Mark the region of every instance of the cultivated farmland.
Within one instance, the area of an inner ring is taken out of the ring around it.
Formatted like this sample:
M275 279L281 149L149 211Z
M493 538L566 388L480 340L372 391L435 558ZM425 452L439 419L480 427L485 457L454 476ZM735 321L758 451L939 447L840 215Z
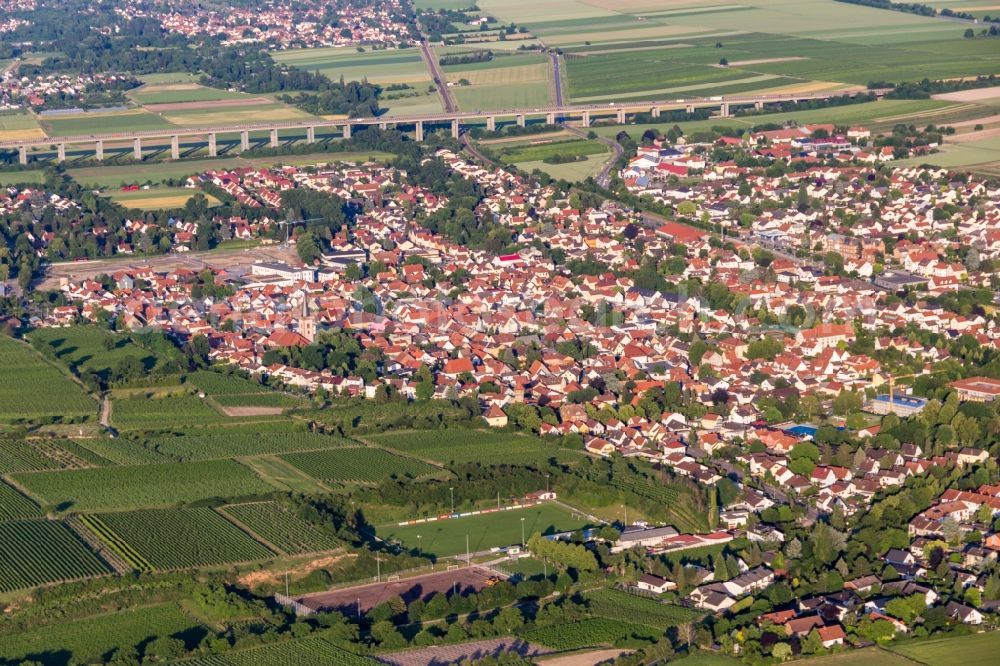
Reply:
M192 426L220 424L225 422L229 419L207 404L205 400L193 395L186 394L163 397L148 397L144 395L114 400L112 419L115 426L123 430L144 430L175 428L182 425L188 427Z
M64 664L67 660L59 661L53 656L71 654L74 663L102 663L104 655L118 646L141 644L154 638L182 635L195 642L207 631L199 628L198 623L183 614L176 604L162 604L68 622L64 620L26 632L4 636L0 642L0 661L14 663L31 660L49 664Z
M406 476L419 477L436 473L438 469L419 460L394 454L381 449L370 447L352 447L321 451L316 451L284 455L280 458L309 475L319 479L338 482L377 482L395 476Z
M110 134L136 131L168 129L174 126L160 116L143 111L128 111L112 113L88 113L70 116L47 117L40 122L48 137L101 134Z
M602 618L589 618L572 623L555 625L527 631L520 636L533 643L538 643L559 650L572 650L584 647L603 645L614 645L629 639L637 639L651 642L662 636L661 632L644 625Z
M663 603L647 598L612 589L602 589L586 595L589 610L595 615L609 619L633 622L662 630L700 617L702 613L690 609Z
M201 460L285 453L300 451L326 450L349 443L347 441L336 437L310 432L255 432L235 428L233 432L214 432L210 434L203 434L193 431L183 436L165 436L140 440L142 445L162 456L180 461Z
M25 440L0 439L0 474L38 470L53 469L59 467L56 463L36 450L31 443Z
M0 522L22 519L39 517L42 515L40 509L36 504L13 488L5 483L0 482Z
M66 581L106 574L110 571L71 531L60 522L39 519L0 523L0 593L49 583Z
M295 554L332 550L340 545L333 535L299 518L277 502L259 502L224 506L223 511L255 534L286 553Z
M97 404L85 395L82 388L61 372L44 361L28 345L0 334L0 422L49 418L59 418L63 420L72 420L96 416Z
M175 187L173 188L161 187L138 191L124 192L116 190L105 193L109 198L126 208L141 210L165 210L179 208L183 208L190 199L199 191L186 188ZM210 208L220 204L219 200L210 195L205 195Z
M141 571L148 567L162 570L221 564L269 558L273 555L271 551L210 508L148 510L103 514L97 517L106 528L98 535L131 565Z
M274 490L250 470L237 462L229 460L219 460L193 463L170 463L129 467L108 467L92 469L19 473L12 477L42 504L80 511L135 508L149 506L163 506L215 497L238 497Z

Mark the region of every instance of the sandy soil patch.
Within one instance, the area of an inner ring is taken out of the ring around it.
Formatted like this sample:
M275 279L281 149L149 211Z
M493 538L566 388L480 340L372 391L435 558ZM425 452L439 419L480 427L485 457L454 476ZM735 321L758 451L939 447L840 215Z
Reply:
M991 87L989 88L980 88L933 95L934 99L954 101L971 102L993 99L1000 97L1000 87Z
M541 660L539 663L545 666L595 666L612 661L621 655L630 652L626 650L616 649L603 649L594 651L568 655Z
M788 93L801 93L835 91L842 91L845 93L853 91L863 91L867 89L863 86L852 86L834 82L814 81L806 81L804 82L768 88L763 86L760 90L755 91L755 94Z
M1000 123L1000 114L993 115L956 122L947 123L948 126L959 128L973 126L980 124L984 125L984 126L996 123Z
M223 108L268 105L276 104L274 100L266 97L254 97L252 98L183 102L147 104L143 108L153 112L171 112L191 110L213 110Z
M539 645L534 645L520 639L510 638L491 639L446 646L441 646L413 649L380 656L379 660L391 666L434 666L442 664L463 663L467 661L483 659L487 657L498 657L503 654L515 653L523 657L532 657L549 653L549 649Z
M227 416L236 417L266 416L275 415L279 415L283 413L283 408L277 407L253 407L246 406L242 407L221 407L221 409Z
M289 568L288 573L290 577L295 578L306 576L313 571L331 566L346 558L355 558L357 554L343 554L334 556L329 556L309 561L300 565ZM249 587L253 587L280 582L284 580L285 570L273 571L266 570L250 572L237 579L239 584Z

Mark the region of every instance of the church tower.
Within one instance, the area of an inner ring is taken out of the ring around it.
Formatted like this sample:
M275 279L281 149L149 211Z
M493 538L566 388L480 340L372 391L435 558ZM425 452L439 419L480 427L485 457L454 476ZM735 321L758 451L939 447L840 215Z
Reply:
M299 322L299 333L310 342L314 341L316 334L316 321L309 313L309 306L308 299L306 296L303 300L301 316Z

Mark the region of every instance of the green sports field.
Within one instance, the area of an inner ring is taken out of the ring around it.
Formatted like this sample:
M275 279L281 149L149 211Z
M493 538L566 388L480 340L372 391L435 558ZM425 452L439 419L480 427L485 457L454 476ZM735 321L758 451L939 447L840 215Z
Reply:
M465 553L467 535L470 552L480 552L521 543L521 530L523 517L525 540L535 533L550 534L579 529L589 525L586 521L555 504L543 504L535 507L482 515L443 520L423 524L400 527L395 525L378 528L377 533L380 538L399 542L404 546L442 557L452 556Z

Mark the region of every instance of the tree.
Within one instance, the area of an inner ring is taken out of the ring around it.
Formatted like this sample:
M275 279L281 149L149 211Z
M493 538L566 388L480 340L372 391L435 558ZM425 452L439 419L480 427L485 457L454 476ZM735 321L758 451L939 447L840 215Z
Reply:
M835 399L833 403L833 410L835 414L845 416L853 412L857 412L862 409L863 403L861 395L851 390L842 390Z
M719 64L720 66L724 67L728 66L729 63L727 58L724 57L720 59Z
M964 33L964 38L967 39L971 39L975 37L975 33L973 29L971 28L967 28Z
M792 656L792 648L788 643L782 642L778 642L773 646L771 655L780 661L785 661Z

